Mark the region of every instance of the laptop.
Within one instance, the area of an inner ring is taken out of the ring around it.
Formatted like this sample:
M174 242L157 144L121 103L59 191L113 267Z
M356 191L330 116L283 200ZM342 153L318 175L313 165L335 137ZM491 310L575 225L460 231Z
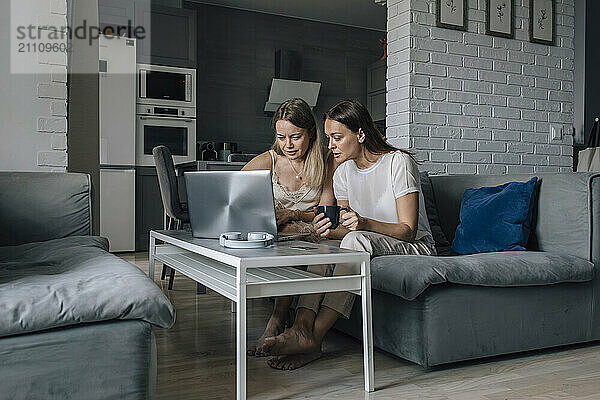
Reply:
M244 236L249 232L266 232L272 234L278 242L299 239L308 238L309 234L277 234L277 227L271 177L271 173L268 169L257 171L211 171L185 172L184 177L186 186L189 214L193 237L218 239L223 232L239 231Z

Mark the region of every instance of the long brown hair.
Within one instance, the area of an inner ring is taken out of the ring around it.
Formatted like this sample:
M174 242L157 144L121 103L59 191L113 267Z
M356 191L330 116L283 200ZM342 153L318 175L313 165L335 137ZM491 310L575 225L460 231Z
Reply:
M363 146L369 152L376 155L396 151L401 151L414 158L412 154L406 150L397 148L389 144L384 136L374 123L370 114L366 107L360 101L352 99L346 99L339 102L328 110L324 115L324 119L334 120L344 125L353 132L358 132L361 128L365 136Z
M305 158L304 173L308 186L314 188L318 188L323 185L325 174L325 153L322 141L322 136L319 129L314 115L310 107L303 99L298 98L294 98L284 102L279 106L272 119L272 127L275 131L277 121L282 120L288 121L298 128L306 129L309 135L309 146ZM280 148L276 136L272 148L277 154L285 156Z

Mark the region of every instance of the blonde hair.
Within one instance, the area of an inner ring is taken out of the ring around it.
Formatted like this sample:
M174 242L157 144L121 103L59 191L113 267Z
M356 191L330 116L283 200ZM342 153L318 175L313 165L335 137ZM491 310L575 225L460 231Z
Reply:
M280 120L284 120L288 121L299 128L306 129L309 135L309 146L305 155L304 174L307 185L312 188L318 188L323 185L325 175L326 161L326 154L323 147L322 140L322 136L314 115L306 102L299 98L295 98L286 101L279 106L272 119L272 128L276 129L276 122ZM272 148L277 154L285 156L280 148L276 136Z

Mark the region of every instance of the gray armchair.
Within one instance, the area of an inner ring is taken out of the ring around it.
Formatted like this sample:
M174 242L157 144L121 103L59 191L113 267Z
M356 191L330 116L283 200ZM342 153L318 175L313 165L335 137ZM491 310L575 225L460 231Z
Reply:
M89 175L73 173L28 172L0 172L0 305L2 312L0 323L0 399L28 399L145 400L152 399L156 382L157 349L152 325L168 329L175 321L175 310L161 290L139 268L108 252L108 239L92 235L92 216L91 212L92 190Z

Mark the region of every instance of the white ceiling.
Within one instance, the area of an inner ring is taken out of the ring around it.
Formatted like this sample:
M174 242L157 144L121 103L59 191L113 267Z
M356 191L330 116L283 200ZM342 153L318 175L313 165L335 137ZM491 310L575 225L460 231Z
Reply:
M195 2L222 6L299 18L372 29L386 31L386 19L387 7L375 4L374 0L188 0Z

